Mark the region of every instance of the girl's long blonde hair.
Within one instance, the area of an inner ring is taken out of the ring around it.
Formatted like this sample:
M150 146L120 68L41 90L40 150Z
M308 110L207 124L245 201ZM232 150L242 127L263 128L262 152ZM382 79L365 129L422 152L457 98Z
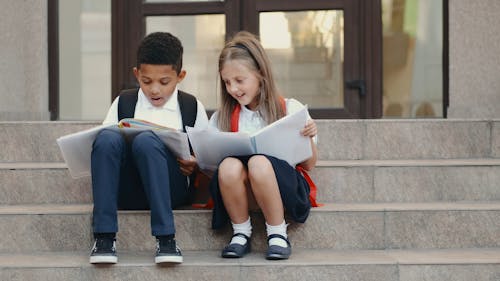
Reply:
M222 69L227 61L238 60L245 64L251 70L257 75L260 83L260 93L258 96L258 104L257 109L263 117L267 124L269 124L281 118L285 115L285 109L281 108L280 97L273 78L270 61L257 37L251 33L244 31L240 31L225 45L220 54L218 67L221 86L221 103L218 112L218 126L221 131L231 131L231 114L238 103L227 91L225 84L220 75Z

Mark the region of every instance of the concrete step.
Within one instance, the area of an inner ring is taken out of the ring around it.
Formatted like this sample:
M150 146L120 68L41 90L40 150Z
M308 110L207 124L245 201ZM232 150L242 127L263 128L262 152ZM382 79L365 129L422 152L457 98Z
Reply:
M311 174L318 187L318 198L323 202L351 203L388 202L426 202L449 201L477 201L500 200L500 159L491 159L397 160L353 160L319 161L317 167ZM0 163L0 191L3 195L0 199L0 204L36 204L91 203L91 181L90 177L75 179L71 178L64 163Z
M134 280L162 281L171 280L243 280L316 280L403 281L437 281L454 280L463 281L467 280L484 281L500 280L500 248L495 248L482 249L405 250L340 251L295 249L290 259L285 261L266 261L263 257L263 253L256 251L241 259L221 259L218 251L183 251L184 263L174 266L158 266L153 263L153 254L149 252L130 253L119 252L119 263L111 266L95 266L88 264L88 252L58 252L23 254L0 254L0 280L40 280L45 281L72 280L119 281Z
M468 158L500 158L500 120L456 120L444 119L393 120L384 119L380 120L317 120L319 135L319 143L320 159L325 160L387 159L439 159ZM0 122L0 142L3 146L0 155L1 162L63 162L62 157L55 141L60 136L97 126L99 122L83 122L49 121L47 122Z
M434 159L473 158L500 158L500 120L490 120L428 119L379 119L377 120L317 120L318 128L320 159L324 160L387 159Z
M500 247L500 201L493 202L425 203L327 204L322 207L313 209L309 218L305 224L290 224L289 233L293 247L299 249L356 249L361 250L384 249L477 248ZM91 205L25 205L7 206L0 206L0 252L59 251L85 251L91 247ZM229 241L230 235L229 228L222 231L215 232L210 229L211 210L175 210L175 220L179 244L186 250L219 250ZM154 248L154 239L150 234L149 211L122 211L119 215L120 230L118 236L118 247L125 251L146 251ZM256 212L252 217L254 232L252 243L253 249L260 250L265 249L265 234L263 216Z
M326 202L346 203L381 202L418 202L477 201L500 200L500 159L422 159L420 160L354 160L320 161L311 174L318 187L318 198Z

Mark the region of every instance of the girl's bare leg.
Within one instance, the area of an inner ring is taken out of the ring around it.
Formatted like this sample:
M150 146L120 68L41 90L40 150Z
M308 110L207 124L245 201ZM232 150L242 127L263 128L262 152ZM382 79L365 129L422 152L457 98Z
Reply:
M238 224L247 221L249 217L248 204L248 193L246 185L247 185L248 179L246 168L240 160L230 157L223 160L219 166L218 177L220 192L226 209L232 222Z
M266 222L270 225L278 225L284 222L284 209L274 170L269 160L265 156L259 155L251 157L248 163L248 178L250 182L251 189L258 205L259 205L264 215Z

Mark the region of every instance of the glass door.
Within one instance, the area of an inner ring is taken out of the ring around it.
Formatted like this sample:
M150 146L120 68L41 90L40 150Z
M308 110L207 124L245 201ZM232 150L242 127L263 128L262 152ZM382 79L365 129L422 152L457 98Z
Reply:
M307 1L251 0L244 2L243 29L258 33L272 60L279 86L286 97L293 97L304 103L307 103L314 118L373 118L380 117L381 105L381 93L380 72L380 35L380 2L352 0Z
M217 59L226 39L239 30L246 30L257 34L270 57L278 86L285 97L292 97L308 105L314 118L381 118L381 34L380 1L344 0L226 0L222 1L162 0L113 0L113 47L113 96L122 88L134 86L135 80L131 71L136 46L143 36L154 31L168 31L180 38L185 48L184 60L188 78L181 84L181 88L196 95L205 105L208 110L217 108L217 74Z

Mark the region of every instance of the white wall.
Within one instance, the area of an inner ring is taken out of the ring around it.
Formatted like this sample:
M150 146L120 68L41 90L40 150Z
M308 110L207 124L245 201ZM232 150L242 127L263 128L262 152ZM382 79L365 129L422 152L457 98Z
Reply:
M449 2L450 80L450 105L448 113L449 118L500 118L500 33L497 28L500 24L500 0L453 0ZM2 0L0 12L0 85L2 85L0 109L0 121L15 120L49 120L48 102L47 23L47 0Z

